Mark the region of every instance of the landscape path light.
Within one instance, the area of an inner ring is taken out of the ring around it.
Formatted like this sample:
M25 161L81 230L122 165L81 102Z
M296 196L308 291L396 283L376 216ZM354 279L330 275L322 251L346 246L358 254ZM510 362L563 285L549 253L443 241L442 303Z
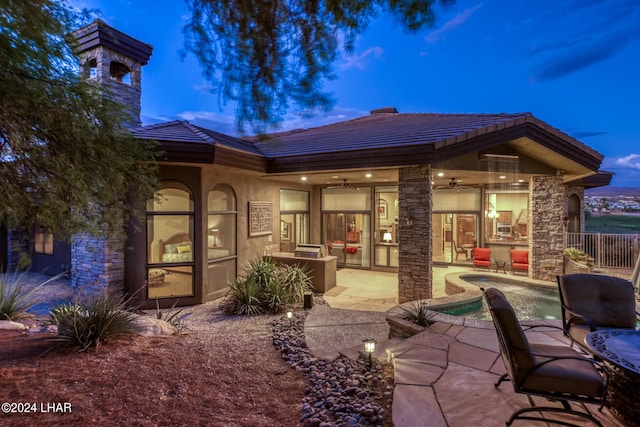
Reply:
M364 342L364 350L368 355L368 361L369 369L373 368L372 367L372 355L375 351L376 344L376 340L374 339L366 339L362 342Z
M290 326L292 326L293 315L293 311L292 309L288 309L286 313L286 317L290 320L289 321Z

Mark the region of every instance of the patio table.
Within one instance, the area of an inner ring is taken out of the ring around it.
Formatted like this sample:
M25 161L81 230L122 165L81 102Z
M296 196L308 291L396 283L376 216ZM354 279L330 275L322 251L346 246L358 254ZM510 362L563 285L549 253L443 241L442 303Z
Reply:
M497 273L501 268L504 274L506 274L506 267L509 261L505 259L495 259L492 261L495 267L495 272Z
M604 369L608 379L607 392L612 412L627 426L640 427L640 407L637 403L637 397L640 393L640 331L628 330L600 330L589 333L585 339L587 345L595 355L604 360Z

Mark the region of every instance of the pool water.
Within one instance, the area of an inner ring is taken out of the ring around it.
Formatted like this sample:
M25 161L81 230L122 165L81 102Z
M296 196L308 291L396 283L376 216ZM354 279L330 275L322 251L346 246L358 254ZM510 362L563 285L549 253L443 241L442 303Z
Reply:
M487 289L492 287L500 289L505 295L507 299L514 308L519 320L557 320L561 319L561 306L557 290L553 289L547 289L523 283L496 281L490 278L480 277L470 277L463 280L477 286ZM491 318L487 305L483 298L482 302L474 306L469 306L443 311L443 313L460 316L473 319L490 320Z

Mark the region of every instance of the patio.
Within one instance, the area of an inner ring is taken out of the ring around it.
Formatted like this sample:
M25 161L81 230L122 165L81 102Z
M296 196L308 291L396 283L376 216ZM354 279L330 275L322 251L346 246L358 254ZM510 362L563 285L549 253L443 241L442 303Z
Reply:
M496 390L493 385L505 369L498 351L496 334L490 322L478 321L457 325L439 322L411 338L387 340L388 330L384 312L394 304L395 274L353 270L340 270L338 274L338 286L327 293L324 298L331 306L315 306L308 315L305 325L305 336L310 350L316 357L331 359L341 354L356 358L362 347L361 340L374 337L379 344L374 355L377 359L392 362L395 373L395 384L393 404L393 419L396 427L429 427L503 426L509 415L517 409L528 406L526 397L513 392L511 385L506 383ZM560 330L540 328L527 334L531 342L553 344L559 342L569 344ZM465 268L451 267L446 269L434 268L434 297L444 294L443 275ZM605 409L600 413L595 406L588 409L606 426L624 426ZM574 417L561 415L562 419L571 422L580 422Z

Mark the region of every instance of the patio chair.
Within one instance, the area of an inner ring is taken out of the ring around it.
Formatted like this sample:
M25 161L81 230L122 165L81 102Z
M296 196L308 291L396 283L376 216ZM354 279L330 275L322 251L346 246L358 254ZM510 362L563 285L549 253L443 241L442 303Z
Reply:
M474 252L473 259L474 271L478 267L491 269L491 248L474 248Z
M594 274L569 274L567 275L557 276L560 300L562 308L562 324L565 335L571 339L572 347L575 342L582 348L588 350L585 343L586 334L601 329L635 329L638 316L633 285L627 280L617 277Z
M514 275L516 271L527 273L528 271L528 250L524 250L512 249L510 251L511 265L511 269Z
M506 423L508 427L515 419L540 421L564 425L574 425L564 420L542 417L543 413L569 413L589 420L601 427L601 423L589 412L584 403L591 403L603 406L608 405L606 398L606 381L596 367L598 363L594 360L582 357L571 348L563 345L554 345L529 343L512 307L502 292L496 288L482 289L493 320L497 334L500 352L506 371L494 385L497 389L503 381L511 381L514 391L526 395L531 406L515 411ZM560 402L562 406L536 406L532 396L537 396ZM578 402L582 407L583 411L574 410L569 402ZM539 417L534 412L540 412Z

